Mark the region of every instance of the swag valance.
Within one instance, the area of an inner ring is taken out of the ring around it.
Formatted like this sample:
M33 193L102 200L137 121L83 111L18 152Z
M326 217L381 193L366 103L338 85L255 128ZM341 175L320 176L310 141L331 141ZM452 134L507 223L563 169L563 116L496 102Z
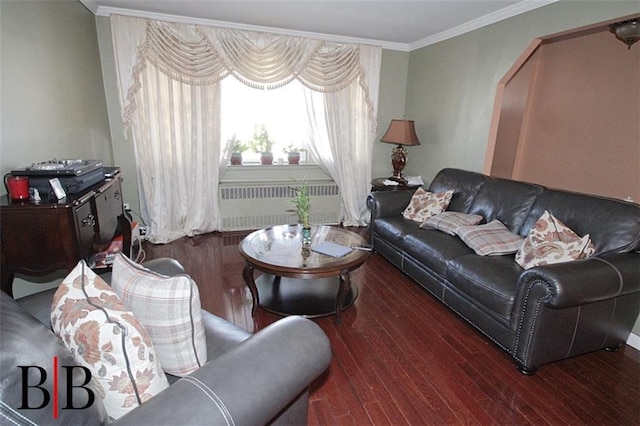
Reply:
M188 25L114 15L111 17L114 48L116 52L123 121L126 129L130 126L137 91L141 88L140 74L149 62L170 78L186 84L199 86L214 84L231 75L249 86L259 89L274 89L285 85L296 79L309 89L325 93L337 92L357 81L365 91L369 112L374 113L369 98L361 54L362 45L337 43L273 34L231 30L223 28Z

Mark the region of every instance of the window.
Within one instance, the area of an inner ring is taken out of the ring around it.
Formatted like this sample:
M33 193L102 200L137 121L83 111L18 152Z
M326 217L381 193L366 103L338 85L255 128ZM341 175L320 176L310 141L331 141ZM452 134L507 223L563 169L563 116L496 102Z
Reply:
M308 136L307 124L308 120L305 101L304 86L296 80L278 89L266 90L252 88L230 76L222 81L221 86L222 98L221 102L222 108L221 124L222 128L222 141L227 141L233 138L248 147L256 133L261 131L263 126L273 144L272 152L276 163L282 163L287 161L286 151L291 148L303 148ZM250 148L242 153L244 164L260 164L260 154ZM301 163L306 161L304 150L301 154Z

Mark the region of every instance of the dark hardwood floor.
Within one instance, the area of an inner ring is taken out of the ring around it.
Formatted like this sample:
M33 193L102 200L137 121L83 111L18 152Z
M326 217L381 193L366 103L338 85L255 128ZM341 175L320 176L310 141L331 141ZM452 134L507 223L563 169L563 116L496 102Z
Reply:
M310 397L309 425L355 424L430 425L453 424L536 424L640 425L640 352L627 346L615 353L601 351L542 366L534 376L525 376L517 371L510 357L423 290L378 254L373 254L361 268L352 273L352 279L359 287L359 295L353 306L343 312L343 324L335 325L332 316L315 320L330 338L334 356L329 369L312 384ZM144 245L147 258L170 257L178 259L198 284L203 308L252 332L260 329L280 318L259 309L255 318L251 317L251 295L242 278L243 261L236 246L247 233L214 233L208 235L186 238L164 245Z

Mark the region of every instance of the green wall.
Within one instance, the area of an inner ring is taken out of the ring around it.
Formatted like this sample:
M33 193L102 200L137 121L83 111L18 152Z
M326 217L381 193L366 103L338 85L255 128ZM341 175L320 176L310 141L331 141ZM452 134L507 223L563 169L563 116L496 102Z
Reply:
M3 175L13 169L54 158L102 159L106 164L113 164L113 160L94 15L77 1L0 1L0 34L2 55L0 85L1 136L0 141L0 171ZM30 277L28 283L19 276L14 280L15 298L58 285L64 273L38 278Z
M112 155L94 15L77 1L0 1L0 21L2 60L1 65L1 97L2 125L0 145L0 171L3 175L13 169L53 158L68 158L101 159L108 164L112 164Z
M640 1L562 1L552 4L410 53L405 111L407 118L414 119L421 146L411 148L411 159L406 168L405 175L422 175L425 181L430 181L441 168L454 167L482 172L496 88L498 82L534 38L640 12ZM633 333L640 336L640 317L633 328Z

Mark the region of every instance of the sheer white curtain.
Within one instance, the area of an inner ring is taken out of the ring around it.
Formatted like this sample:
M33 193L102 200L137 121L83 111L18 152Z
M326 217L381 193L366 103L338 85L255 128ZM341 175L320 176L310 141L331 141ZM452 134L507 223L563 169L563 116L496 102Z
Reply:
M362 77L340 91L326 93L318 92L307 92L307 109L309 125L309 136L311 143L308 149L312 158L334 179L340 190L342 211L341 215L343 223L348 226L362 226L368 223L369 215L365 202L370 190L372 158L372 149L376 134L376 122L377 100L381 54L381 50L362 45L360 57L364 71ZM375 88L375 96L370 96L369 86Z
M381 49L377 47L325 42L303 38L199 26L178 24L113 15L111 20L121 108L125 130L132 128L139 175L143 213L150 226L150 239L155 242L167 242L180 237L221 229L217 183L227 163L230 148L220 141L220 81L230 75L255 88L276 89L296 79L309 89L320 94L327 115L311 123L312 153L335 180L341 191L344 207L344 224L361 225L366 223L365 200L370 179L371 146L375 137L378 87Z

